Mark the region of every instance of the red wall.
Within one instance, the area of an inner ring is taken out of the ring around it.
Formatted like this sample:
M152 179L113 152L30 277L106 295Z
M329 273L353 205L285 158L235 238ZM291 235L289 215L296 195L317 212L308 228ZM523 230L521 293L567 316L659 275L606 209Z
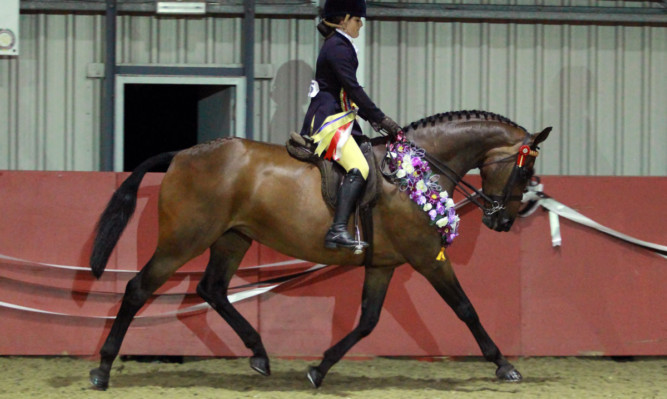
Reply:
M482 227L479 209L469 206L461 210L462 232L449 251L462 285L475 306L486 329L506 355L667 355L667 310L664 289L667 284L667 261L662 257L561 218L562 247L552 249L547 212L539 211L527 218L517 220L511 232L500 234ZM0 172L0 257L0 335L0 354L46 355L51 354L91 355L98 351L110 327L110 321L99 317L114 317L127 281L135 274L112 270L137 270L149 259L156 242L156 206L161 174L148 174L139 192L137 211L100 281L96 280L86 271L62 269L53 265L86 267L96 220L125 174L77 172L4 172ZM318 356L353 328L358 317L363 272L360 268L332 267L236 305L260 332L270 355ZM381 320L374 332L351 351L359 355L455 356L481 354L472 336L425 280L408 266L398 268L388 294ZM249 355L240 341L216 313L207 309L188 315L154 317L201 303L194 290L206 262L206 255L181 268L132 325L122 347L123 354L218 355ZM545 193L608 227L637 238L664 245L667 241L664 204L659 200L667 188L667 178L567 177L544 176ZM232 286L304 269L309 262L273 269L240 271ZM268 248L254 244L243 261L242 268L290 260ZM14 261L5 257L19 258L29 262Z

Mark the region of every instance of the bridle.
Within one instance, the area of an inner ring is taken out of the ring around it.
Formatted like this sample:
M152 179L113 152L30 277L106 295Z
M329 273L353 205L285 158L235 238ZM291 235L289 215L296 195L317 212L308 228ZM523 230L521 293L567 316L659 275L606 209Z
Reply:
M539 153L537 146L532 146L528 145L531 136L527 135L518 151L501 159L482 164L478 167L481 171L483 167L491 164L508 162L515 160L512 171L504 187L501 195L488 195L474 187L474 186L467 182L451 168L424 151L424 157L435 171L446 177L455 184L455 189L464 195L463 196L476 205L483 211L486 216L492 215L506 208L510 201L522 199L522 195L512 195L511 192L518 178L526 179L530 177L530 172L525 168L527 156L537 157ZM481 197L489 206L481 203L476 199Z

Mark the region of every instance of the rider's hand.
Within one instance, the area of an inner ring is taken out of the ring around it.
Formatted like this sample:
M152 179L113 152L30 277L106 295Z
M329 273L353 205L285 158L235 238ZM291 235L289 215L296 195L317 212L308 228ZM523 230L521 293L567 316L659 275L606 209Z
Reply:
M387 134L393 139L397 138L398 133L402 131L402 128L394 120L387 116L385 116L379 124L379 128L387 132Z

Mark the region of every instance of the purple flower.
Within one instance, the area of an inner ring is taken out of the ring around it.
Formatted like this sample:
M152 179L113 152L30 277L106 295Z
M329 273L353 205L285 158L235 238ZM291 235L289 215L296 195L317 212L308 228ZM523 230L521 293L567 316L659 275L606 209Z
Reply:
M388 147L393 153L387 158L389 170L396 173L395 178L400 190L406 192L412 201L421 207L435 224L436 228L442 239L443 245L449 246L458 234L458 218L453 207L453 201L448 200L448 193L440 188L436 183L440 177L433 173L425 160L423 151L409 142L392 143Z

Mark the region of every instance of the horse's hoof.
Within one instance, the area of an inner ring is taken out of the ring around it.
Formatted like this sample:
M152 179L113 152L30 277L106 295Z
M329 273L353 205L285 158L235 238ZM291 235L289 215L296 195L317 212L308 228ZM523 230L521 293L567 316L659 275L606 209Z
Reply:
M499 367L496 371L496 376L500 379L504 381L511 382L520 382L522 379L522 375L510 364Z
M102 390L107 390L109 383L109 374L97 368L90 371L89 378L91 383L95 389Z
M252 369L265 376L269 376L271 374L270 369L269 363L269 359L265 357L258 356L254 356L250 358L250 366Z
M308 370L307 376L309 380L314 387L315 388L319 388L321 385L323 381L324 375L315 367L310 366Z

